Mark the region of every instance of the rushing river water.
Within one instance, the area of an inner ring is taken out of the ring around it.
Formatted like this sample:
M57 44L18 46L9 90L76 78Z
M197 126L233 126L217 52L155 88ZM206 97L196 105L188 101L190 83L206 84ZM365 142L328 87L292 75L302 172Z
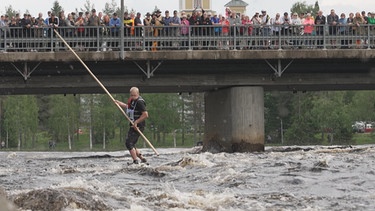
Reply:
M200 148L182 149L158 149L160 155L156 157L151 149L142 149L143 154L148 158L150 165L126 165L131 159L128 152L0 152L0 185L9 200L22 210L182 210L203 210L207 211L226 210L375 210L375 145L366 146L328 147L317 146L309 147L284 147L268 148L263 153L201 153ZM0 210L7 210L2 202Z

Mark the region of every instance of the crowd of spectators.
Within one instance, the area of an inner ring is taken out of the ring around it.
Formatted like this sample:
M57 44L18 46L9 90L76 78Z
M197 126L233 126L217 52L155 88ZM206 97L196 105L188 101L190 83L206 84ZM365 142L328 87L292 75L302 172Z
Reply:
M362 11L354 13L337 15L333 8L327 16L321 10L317 14L305 13L291 13L285 12L281 15L278 13L273 16L268 15L266 9L256 13L252 16L237 13L226 8L224 15L207 12L202 8L197 8L190 14L174 10L171 15L167 9L162 16L162 11L158 10L146 14L125 12L123 22L117 13L104 14L93 9L89 12L72 12L67 14L63 11L58 14L49 11L46 18L40 12L37 18L29 14L24 14L22 19L19 14L12 17L1 15L0 32L1 38L5 35L12 37L50 37L53 33L53 29L57 29L64 37L96 37L100 35L119 37L122 24L124 27L124 34L125 38L133 36L158 37L166 36L181 37L192 35L197 36L267 36L292 35L305 36L322 35L327 32L331 35L362 35L369 32L375 36L375 13ZM161 45L170 47L187 46L188 42L165 41L161 43L151 41L144 44L149 48L155 49ZM74 46L81 50L87 47L97 48L97 43L75 42ZM125 47L130 49L139 47L142 43L132 43L125 41ZM119 48L118 39L106 44L112 48ZM358 40L358 42L374 45L372 40ZM223 47L228 42L215 42L216 47ZM348 46L350 40L341 40L341 46ZM278 45L277 41L261 43L263 45ZM316 45L321 45L324 40L317 40ZM210 46L212 42L205 42L202 46ZM331 40L331 45L336 45L336 40ZM199 26L197 28L189 26Z

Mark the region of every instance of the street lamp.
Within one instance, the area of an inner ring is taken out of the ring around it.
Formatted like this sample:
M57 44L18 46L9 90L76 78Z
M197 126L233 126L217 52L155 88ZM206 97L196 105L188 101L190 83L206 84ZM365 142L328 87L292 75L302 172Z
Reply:
M284 144L283 133L283 122L281 117L277 116L276 119L280 119L280 131L281 143Z
M124 23L123 25L124 17L124 0L121 0L121 16L120 14L121 21L122 25L121 23L120 38L121 42L120 47L121 47L120 54L121 59L124 60Z

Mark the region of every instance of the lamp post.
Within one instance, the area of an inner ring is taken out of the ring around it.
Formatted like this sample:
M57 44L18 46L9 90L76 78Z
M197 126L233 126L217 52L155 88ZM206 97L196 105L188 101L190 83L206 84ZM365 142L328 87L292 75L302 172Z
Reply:
M121 50L120 51L120 56L123 61L124 59L124 23L123 25L124 17L124 0L121 0L121 13L120 17L121 27L120 34L121 32L120 37L120 44L121 42L120 46Z
M280 119L280 132L281 144L284 144L283 133L284 133L283 128L283 122L282 117L278 116L277 115L276 119Z
M281 137L281 143L284 144L283 133L283 122L281 117L280 119L280 123Z

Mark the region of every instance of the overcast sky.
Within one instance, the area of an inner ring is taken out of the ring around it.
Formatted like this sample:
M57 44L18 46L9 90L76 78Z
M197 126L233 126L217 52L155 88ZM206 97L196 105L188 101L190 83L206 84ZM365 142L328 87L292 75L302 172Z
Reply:
M338 15L343 12L347 14L350 12L359 12L363 10L367 11L375 11L375 0L319 0L320 7L324 12L324 14L328 14L333 7ZM315 3L315 0L243 0L249 4L247 8L247 14L250 15L265 8L270 16L273 16L277 13L289 12L292 5L297 2L305 2L310 5ZM41 1L33 0L1 0L0 7L0 13L4 15L5 7L11 6L22 14L28 10L35 17L40 11L46 16L47 11L52 8L54 0L45 0ZM179 10L179 0L124 0L126 6L130 9L132 8L144 14L149 11L151 12L156 6L164 12L166 10ZM85 0L57 0L67 13L75 10L77 8L80 12L80 8L84 8ZM231 0L211 0L212 4L213 4L212 9L218 13L224 14L224 5ZM112 0L90 0L91 3L94 4L97 11L102 11L106 2L112 2ZM119 7L121 0L116 0Z

